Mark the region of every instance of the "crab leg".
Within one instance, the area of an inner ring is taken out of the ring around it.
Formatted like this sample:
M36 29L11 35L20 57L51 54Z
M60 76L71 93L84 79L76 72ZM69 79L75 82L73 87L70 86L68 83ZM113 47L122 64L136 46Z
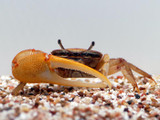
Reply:
M129 83L130 81L133 86L135 90L135 87L139 93L140 91L139 90L136 82L133 74L127 63L125 63L125 67L124 65L121 70L123 74L129 81Z
M109 70L108 75L111 75L120 71L121 71L121 67L124 65L121 64L117 64L119 65L115 65L113 66L109 65Z
M109 75L113 74L120 71L122 66L124 65L124 62L125 60L121 58L117 58L119 59L110 59L109 64L110 68L109 69ZM147 73L134 65L126 61L129 67L129 68L142 75L145 77L146 77L152 80L152 82L153 80L156 85L157 83L156 82L152 77L152 76Z
M136 72L150 79L156 84L157 84L155 80L153 79L151 75L150 75L144 71L140 69L134 65L130 63L128 63L129 67Z
M99 63L96 67L96 70L100 71L103 75L107 76L108 75L109 67L109 58L108 54L105 54L102 58Z
M129 64L128 66L128 62L121 58L118 59L110 59L109 64L110 65L109 69L109 73L108 74L110 75L120 71L122 71L123 75L127 78L130 83L131 81L131 83L135 89L136 87L138 92L139 90L133 74L131 70Z
M20 82L18 86L12 91L12 95L17 95L20 89L21 90L26 84L27 83Z

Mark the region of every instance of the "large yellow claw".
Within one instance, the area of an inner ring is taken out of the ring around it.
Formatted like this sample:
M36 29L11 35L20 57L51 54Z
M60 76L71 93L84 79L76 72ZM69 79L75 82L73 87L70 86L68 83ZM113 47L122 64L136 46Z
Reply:
M12 93L16 95L20 89L22 89L25 84L28 83L48 83L62 85L67 86L86 87L104 87L107 85L105 84L106 82L111 89L111 84L110 82L104 75L97 71L83 64L76 62L75 61L66 59L51 55L49 55L39 50L29 49L30 50L26 50L22 51L16 55L12 62L12 71L13 75L16 79L20 81L20 84L14 89ZM87 73L101 79L103 81L100 83L87 83L87 84L81 81L73 81L67 80L61 77L55 72L55 68L63 68L77 70Z

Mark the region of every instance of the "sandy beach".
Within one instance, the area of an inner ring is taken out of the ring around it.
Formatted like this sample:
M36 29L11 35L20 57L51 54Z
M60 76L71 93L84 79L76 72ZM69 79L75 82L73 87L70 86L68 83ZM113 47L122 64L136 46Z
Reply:
M11 95L12 90L18 85L18 81L14 79L10 76L0 76L0 112L1 120L63 120L61 119L68 120L94 120L117 119L117 120L124 119L130 119L134 120L136 119L140 120L145 119L160 119L160 76L153 76L157 83L157 85L143 77L138 77L137 80L138 86L140 90L140 93L134 92L131 84L125 79L121 76L113 77L112 75L109 79L113 85L113 89L109 90L108 87L102 89L98 88L89 88L71 87L67 87L55 85L47 84L27 84L24 89L20 91L18 96Z

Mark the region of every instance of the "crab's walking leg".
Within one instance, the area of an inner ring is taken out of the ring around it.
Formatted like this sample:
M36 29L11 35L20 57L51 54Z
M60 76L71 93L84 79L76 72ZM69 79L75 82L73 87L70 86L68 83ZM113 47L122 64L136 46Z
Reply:
M103 75L107 76L108 75L109 67L109 58L108 54L105 54L100 61L96 67L96 71L97 70L103 74Z
M149 78L150 79L156 84L158 84L156 82L152 77L152 76L147 73L134 65L130 63L128 63L130 68L136 72L144 76L145 77Z
M20 82L18 86L12 91L12 95L17 95L20 90L26 85L26 83Z
M139 93L140 92L138 88L137 84L135 80L135 78L132 72L127 63L125 63L125 67L124 65L121 70L123 74L129 81L129 83L130 81L133 86L135 90L135 87Z
M109 63L110 67L109 65L109 70L108 75L110 75L115 73L121 71L126 78L127 78L130 83L131 81L132 86L133 84L134 90L136 88L139 93L139 90L133 74L127 62L128 61L123 60L125 59L119 58L117 59L110 59Z

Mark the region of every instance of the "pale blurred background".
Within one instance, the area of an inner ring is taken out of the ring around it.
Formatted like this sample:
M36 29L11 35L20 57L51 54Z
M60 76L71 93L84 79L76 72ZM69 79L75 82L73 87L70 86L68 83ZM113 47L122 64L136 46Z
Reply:
M80 48L88 48L92 40L96 42L94 49L102 52L103 53L108 53L112 57L122 57L146 71L152 74L156 75L160 74L160 28L160 0L82 0L78 1L74 0L9 0L0 0L0 54L1 58L0 67L0 75L11 75L11 62L13 58L16 54L22 50L30 48L40 49L49 53L53 50L59 48L56 40L61 39L64 47L69 48L75 47Z

